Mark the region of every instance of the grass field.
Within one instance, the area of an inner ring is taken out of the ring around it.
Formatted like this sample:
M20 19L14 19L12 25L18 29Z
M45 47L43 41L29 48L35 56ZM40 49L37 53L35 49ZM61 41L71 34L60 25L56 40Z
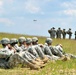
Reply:
M72 60L64 61L60 61L60 60L53 63L54 62L49 61L44 68L41 69L37 71L38 70L31 70L28 68L24 68L16 67L13 69L0 69L0 75L76 75L76 59L70 59ZM63 46L65 52L67 53L71 53L75 55L76 55L76 40L72 40L66 39L65 40L61 39L53 39L53 45L55 45L59 43L61 43ZM29 37L34 37L32 36L26 35L28 36L24 35L13 34L1 33L0 33L0 39L4 38L2 37L15 38L19 38L21 36L25 36L26 38ZM38 37L39 39L39 43L44 43L46 38L47 37Z

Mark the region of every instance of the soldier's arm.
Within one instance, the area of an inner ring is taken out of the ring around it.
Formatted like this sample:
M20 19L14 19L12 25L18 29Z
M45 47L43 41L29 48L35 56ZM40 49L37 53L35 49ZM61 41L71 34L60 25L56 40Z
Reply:
M53 55L49 48L50 47L45 47L45 50L44 48L46 55L48 55L52 56Z

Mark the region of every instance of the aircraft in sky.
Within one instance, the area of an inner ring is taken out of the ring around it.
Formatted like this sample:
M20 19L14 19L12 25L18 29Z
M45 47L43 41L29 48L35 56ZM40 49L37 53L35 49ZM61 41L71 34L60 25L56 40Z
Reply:
M33 21L37 21L35 18Z

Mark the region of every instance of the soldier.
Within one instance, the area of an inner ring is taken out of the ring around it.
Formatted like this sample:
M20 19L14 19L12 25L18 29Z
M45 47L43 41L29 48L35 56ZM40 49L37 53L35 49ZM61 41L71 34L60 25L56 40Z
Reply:
M11 46L17 51L15 52L19 52L22 51L22 47L21 49L18 45L18 40L16 38L12 38L10 41Z
M26 41L26 47L28 52L30 53L36 58L35 61L37 61L40 67L44 67L43 63L39 57L39 56L35 49L32 45L32 39L31 38L27 38ZM40 61L39 62L39 60L40 60Z
M47 38L45 42L48 44L47 49L48 47L51 53L51 56L53 56L53 59L57 60L58 58L62 56L62 55L59 51L55 50L53 46L52 45L52 39L51 38ZM47 50L46 52L48 52Z
M52 33L51 35L52 31L52 27L49 31L48 29L48 33L50 34L50 39L52 37Z
M42 67L40 64L35 61L36 57L29 53L28 51L23 51L22 48L17 45L16 40L17 40L16 38L13 38L10 40L11 46L15 49L16 49L17 52L18 52L18 54L25 60L27 60L29 62L26 64L27 66L29 63L32 64L32 67L34 69L36 68L38 69L39 68L39 66ZM25 39L23 39L23 37L20 37L19 40L22 43L22 41L24 42L25 41ZM23 63L22 67L25 64L25 62ZM33 65L35 65L34 67ZM21 40L23 40L21 41ZM32 58L32 57L34 57ZM21 40L20 40L21 39ZM32 56L32 57L31 56ZM34 58L34 59L33 58ZM20 62L19 62L20 63ZM31 66L31 65L30 66Z
M69 28L69 30L67 32L68 36L69 34L69 39L71 39L72 33L71 28Z
M66 37L66 32L64 28L62 32L63 38L64 40Z
M26 49L26 38L24 37L19 37L18 41L19 43L19 48L20 46L23 50L24 52Z
M56 32L56 38L58 38L58 29Z
M1 43L3 47L4 48L0 50L0 59L3 60L3 64L1 60L0 67L5 68L11 68L15 67L16 63L18 60L16 59L21 58L21 62L23 60L19 55L15 54L16 50L11 47L10 44L10 40L7 38L3 38L1 41ZM17 60L17 61L16 62L16 60ZM26 62L27 62L27 61L26 60Z
M26 42L26 41L25 37L19 37L18 42L19 40L19 47L21 47L24 52L26 52L29 57L29 58L34 59L36 59L36 57L27 51Z
M42 45L40 44L38 44L38 38L37 37L33 37L32 40L32 42L33 46L41 59L44 63L48 61L48 59L44 54L40 46Z
M32 54L28 52L26 46L25 37L20 37L19 39L19 43L20 43L22 48L27 56L30 57L27 59L31 58L30 59L38 61L37 60L37 58ZM21 42L21 40L22 40L22 41ZM23 46L24 47L22 47L22 46Z
M27 51L34 55L36 58L39 58L39 56L35 49L32 47L32 39L30 38L26 38L26 45Z
M61 28L58 28L57 33L56 31L57 38L60 38L61 40L61 36L62 32Z
M3 68L9 68L8 61L11 55L14 54L14 50L10 50L10 43L9 45L10 41L8 38L3 38L1 41L1 43L3 47L4 48L0 49L0 67Z
M75 41L76 39L76 30L75 32Z
M53 27L51 31L51 38L55 38L56 32L55 28Z
M59 44L55 46L51 46L52 44L52 39L51 38L47 38L46 41L46 42L48 45L53 55L58 56L57 59L66 60L70 60L68 59L72 58L76 59L76 56L70 53L65 53L63 50L63 48L61 44ZM60 58L59 59L59 57L60 57Z
M3 47L4 48L0 50L0 61L1 59L0 63L0 67L3 68L7 68L5 69L10 68L11 68L15 67L18 63L16 62L20 62L22 65L24 63L30 67L30 68L35 69L39 69L39 66L36 65L35 67L35 64L30 63L29 61L25 59L17 53L15 53L15 50L11 47L9 43L10 43L10 40L7 38L3 38L1 41L1 43Z

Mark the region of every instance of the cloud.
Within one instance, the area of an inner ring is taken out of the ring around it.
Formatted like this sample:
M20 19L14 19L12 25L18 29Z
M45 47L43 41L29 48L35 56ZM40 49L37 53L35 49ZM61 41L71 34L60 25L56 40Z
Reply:
M42 0L45 2L50 2L54 0L52 0Z
M68 18L51 18L50 20L51 24L52 24L56 27L58 27L67 28L72 26L72 22L73 22L72 18L66 17Z
M67 10L63 10L56 12L60 15L65 15L71 17L76 17L76 9L65 9Z
M8 2L13 3L15 1L13 0L8 0Z
M3 13L3 2L4 1L0 0L0 14Z
M2 23L7 26L10 26L14 24L12 21L7 18L0 18L0 23Z
M61 13L69 16L76 16L76 0L72 0L74 1L64 2L60 5L65 9L61 11Z
M3 1L1 0L0 1L0 8L3 4Z
M28 12L33 13L39 13L44 14L44 12L42 10L43 6L44 7L47 8L44 6L47 6L45 5L51 1L53 0L26 0L25 3L25 8Z
M70 9L68 10L64 10L63 13L67 15L74 16L76 16L76 10L71 9L73 10Z
M76 7L76 0L72 0L74 1L65 2L64 1L61 5L66 8L69 9L75 9Z
M25 8L28 12L32 13L36 13L40 12L40 8L35 0L27 0L25 3Z

